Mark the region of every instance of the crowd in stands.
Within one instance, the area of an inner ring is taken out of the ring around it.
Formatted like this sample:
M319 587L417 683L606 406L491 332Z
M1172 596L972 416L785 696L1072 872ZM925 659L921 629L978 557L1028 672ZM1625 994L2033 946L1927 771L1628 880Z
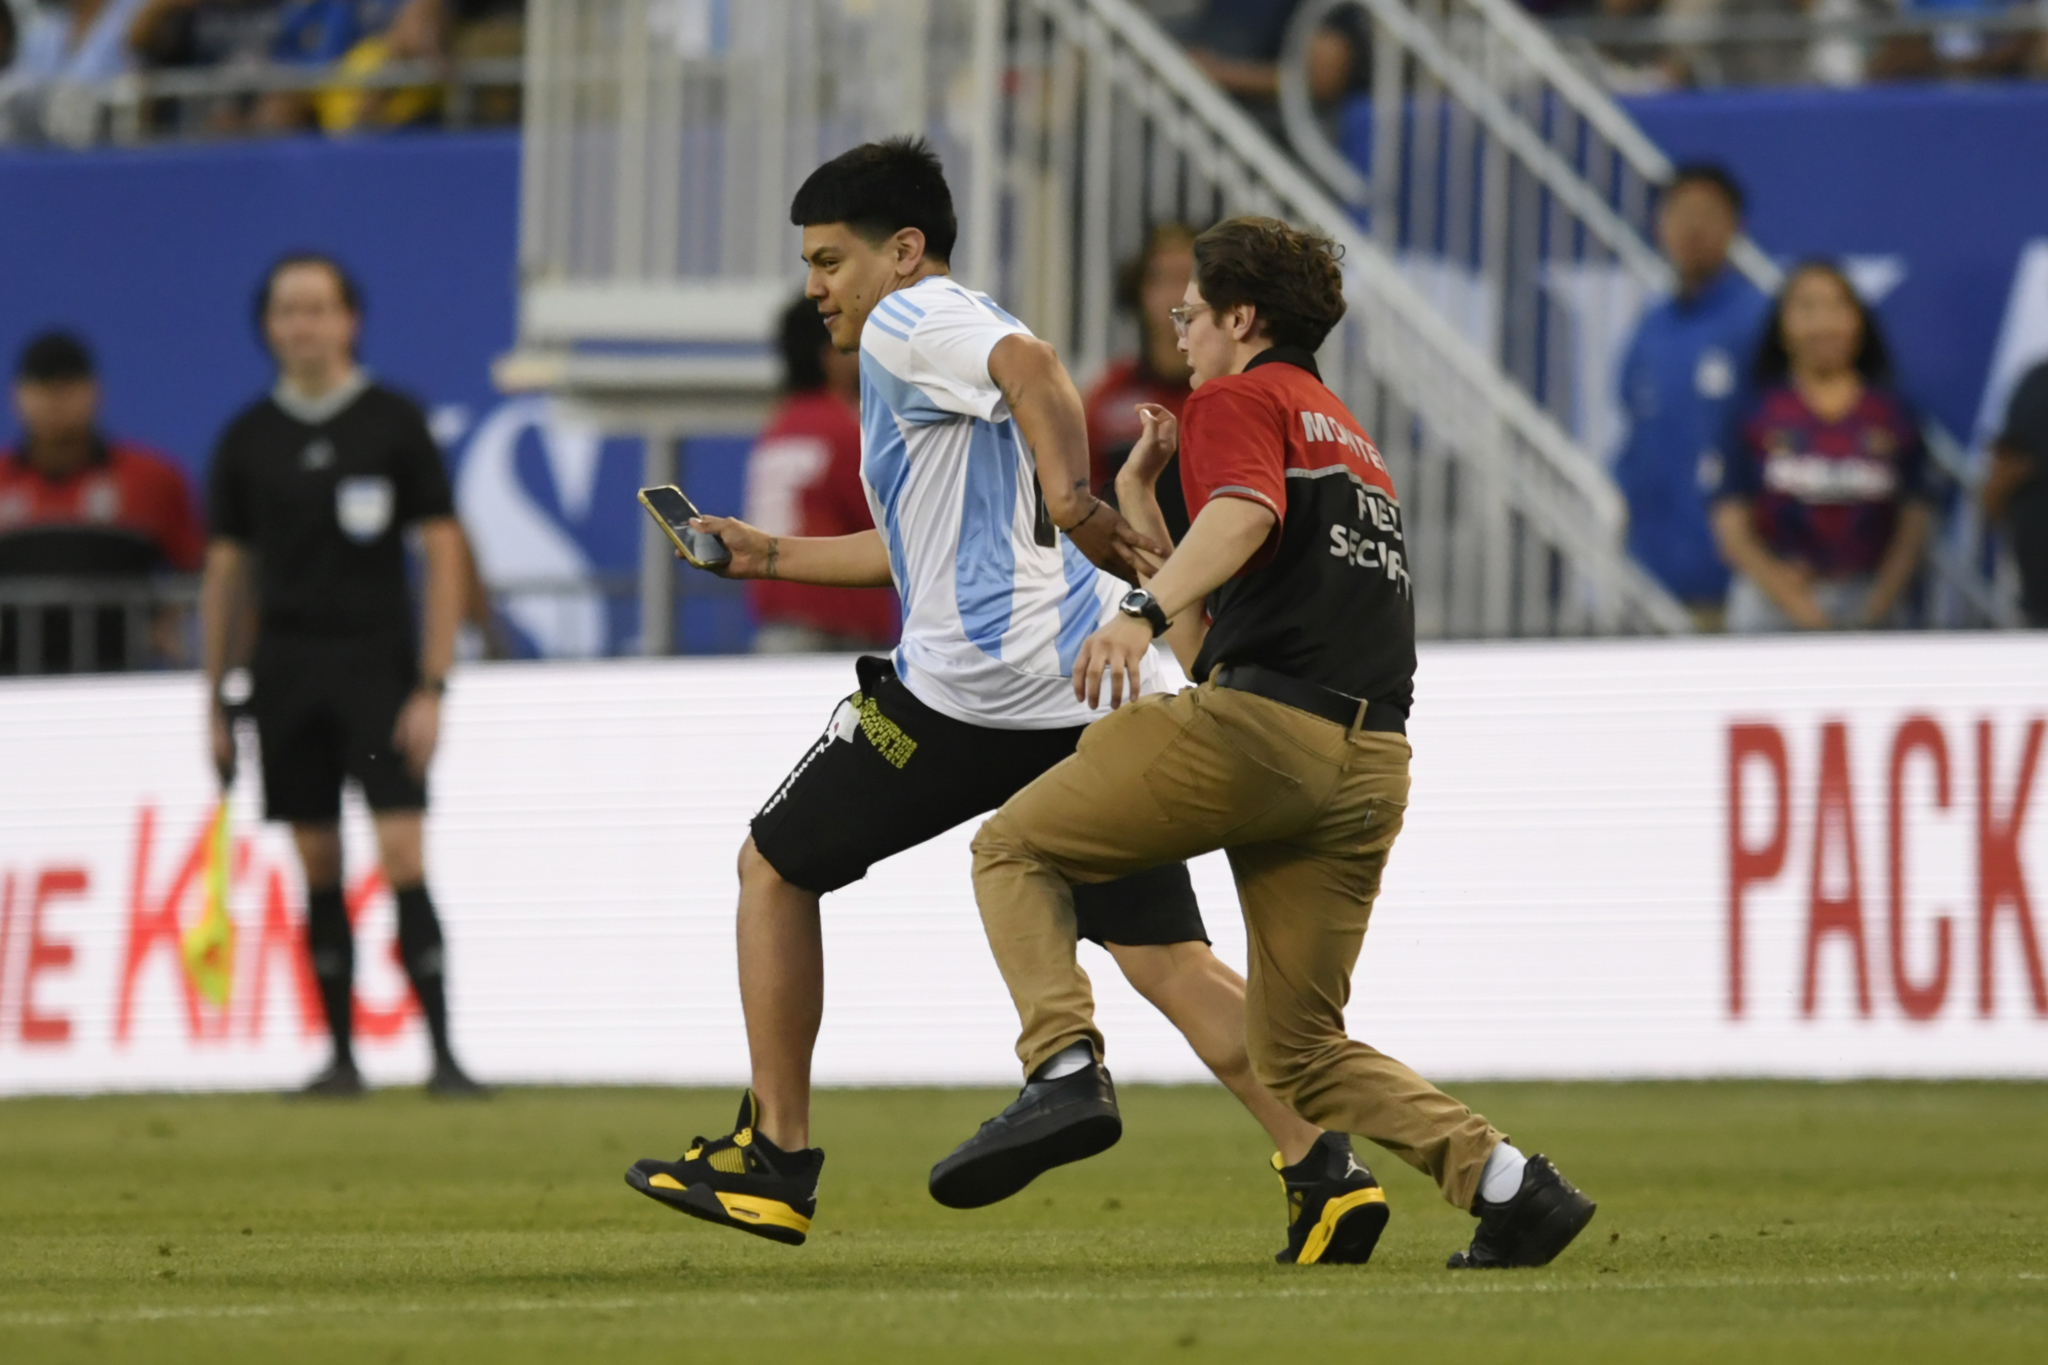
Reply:
M151 99L142 115L152 131L182 134L276 133L315 130L337 133L431 123L446 114L450 75L456 64L518 57L523 49L524 0L44 0L0 0L0 140L88 142L100 135L98 106L88 94L129 73L218 73L218 92ZM500 80L464 108L467 122L516 122L518 91ZM417 85L379 78L386 69L419 77ZM264 82L253 76L304 73L308 79Z
M1797 264L1771 300L1727 261L1745 209L1741 189L1723 168L1683 166L1661 201L1657 235L1678 281L1677 293L1646 311L1625 354L1618 380L1628 431L1613 471L1630 508L1628 548L1638 561L1688 607L1701 629L1750 633L1793 630L1882 628L1916 622L1911 601L1930 532L1936 491L1918 419L1903 393L1878 321L1842 270L1825 260ZM2048 625L2048 360L2021 382L1979 498L1986 519L2004 531L2021 572L2023 612L2031 625Z
M1876 81L2048 78L2048 17L2035 0L1524 0L1562 38L1579 40L1612 88L1633 93L1702 86L1857 85Z

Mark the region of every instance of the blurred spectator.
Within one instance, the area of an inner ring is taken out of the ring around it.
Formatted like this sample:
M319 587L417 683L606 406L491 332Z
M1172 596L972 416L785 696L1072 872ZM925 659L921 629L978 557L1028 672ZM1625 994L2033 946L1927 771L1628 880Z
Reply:
M1085 402L1093 484L1102 496L1113 501L1114 479L1143 430L1135 405L1152 402L1178 414L1189 393L1190 367L1180 350L1170 311L1181 302L1193 269L1194 228L1177 222L1155 225L1140 256L1126 265L1118 281L1117 303L1135 316L1140 334L1137 354L1113 362L1087 393ZM1174 458L1159 481L1157 495L1168 529L1177 543L1187 532L1188 516Z
M1994 443L1992 468L1980 492L1984 515L1991 522L2004 524L2020 571L2023 614L2031 626L2048 629L2048 361L2040 362L2021 379L2010 400L2002 431Z
M139 65L147 69L187 69L244 70L293 59L283 42L288 14L305 6L274 0L145 0L128 30L128 42ZM305 98L295 92L274 92L261 95L240 95L164 101L150 116L157 128L225 134L248 130L279 131L304 125Z
M1771 301L1728 262L1728 252L1741 226L1744 202L1740 187L1722 167L1697 164L1681 167L1662 196L1657 223L1659 242L1677 278L1677 293L1646 312L1624 354L1618 382L1627 432L1613 471L1629 506L1628 546L1632 555L1692 611L1701 629L1716 629L1730 582L1709 525L1709 497L1722 478L1716 449L1730 400L1740 385L1742 360L1754 353Z
M524 46L524 0L368 0L380 8L373 23L367 17L359 24L357 41L336 56L343 74L362 77L393 63L416 62L443 69L455 62L519 57ZM442 111L442 91L437 85L366 91L345 82L322 93L315 102L319 123L327 132L344 132L363 127L400 127L424 121ZM517 122L520 96L516 85L480 89L471 116L473 121L492 123ZM315 0L321 4L341 4L344 0Z
M1185 45L1193 61L1273 135L1285 140L1279 109L1280 59L1288 27L1303 0L1204 0L1196 11L1169 23L1169 29ZM1343 8L1312 36L1307 54L1310 93L1317 106L1327 105L1368 78L1369 29L1356 8Z
M2048 49L2040 33L2009 30L1983 30L1975 20L2021 7L2025 0L1895 0L1898 10L1908 16L1935 19L1952 16L1953 22L1939 24L1932 32L1895 35L1882 42L1871 59L1868 72L1873 79L1959 79L2048 74Z
M97 132L98 104L71 96L73 88L108 81L131 68L126 38L128 27L142 0L70 0L31 10L15 40L15 60L0 73L0 140L47 138L76 143L89 142Z
M1756 354L1756 397L1735 414L1723 442L1725 458L1714 511L1714 530L1735 576L1728 601L1727 628L1740 633L1897 625L1897 606L1918 570L1931 519L1924 493L1927 459L1915 418L1893 387L1887 348L1873 318L1844 274L1832 264L1810 261L1791 272Z
M97 426L99 391L89 351L75 336L52 331L33 338L19 356L13 398L24 437L19 450L0 452L0 599L6 596L5 578L139 580L158 570L196 571L203 555L202 533L186 478L167 458L137 444L105 438ZM0 624L0 670L61 672L71 667L74 612L63 606L40 611L41 658L21 658L21 609L10 609ZM144 660L130 657L122 611L111 607L91 612L94 640L79 653L86 666L99 669L139 666Z
M873 529L874 521L862 479L858 356L836 351L814 301L800 296L785 309L778 328L787 395L746 458L743 519L772 535L839 536ZM758 624L754 647L758 653L845 652L886 648L896 643L901 612L894 592L863 588L838 588L755 579L747 584L748 599Z

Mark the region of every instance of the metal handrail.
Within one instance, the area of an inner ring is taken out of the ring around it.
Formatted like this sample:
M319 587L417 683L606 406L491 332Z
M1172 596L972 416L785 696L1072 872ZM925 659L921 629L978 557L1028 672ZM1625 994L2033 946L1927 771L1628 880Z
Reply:
M1638 227L1608 204L1601 191L1544 140L1535 124L1512 109L1503 92L1512 83L1492 61L1476 64L1452 46L1448 4L1440 4L1433 23L1409 0L1311 0L1293 19L1281 72L1282 112L1290 140L1331 185L1377 213L1375 232L1385 242L1402 207L1388 189L1398 184L1398 168L1375 165L1376 185L1357 173L1316 120L1307 94L1307 39L1337 8L1352 7L1369 14L1392 55L1381 54L1381 71L1397 74L1402 51L1465 107L1537 183L1573 214L1580 228L1650 290L1669 291L1672 272L1649 242L1647 224ZM1542 27L1511 0L1453 0L1479 18L1486 37L1498 37L1524 73L1550 92L1644 182L1652 186L1669 185L1675 167L1612 97L1569 57L1551 35L1566 20ZM1978 617L1996 624L2011 624L2018 616L1970 566L1982 537L1971 498L1965 497L1956 517L1955 544L1931 544L1927 560L1948 588ZM1967 494L1981 482L1950 433L1932 417L1923 420L1923 437L1935 459ZM1745 232L1731 245L1730 264L1768 294L1781 288L1784 273ZM1387 119L1401 110L1399 90L1375 91L1376 115ZM1382 128L1376 155L1398 146ZM1462 47L1470 49L1473 35L1465 33Z
M1503 496L1559 547L1565 548L1635 612L1638 624L1679 634L1691 628L1685 611L1621 552L1619 538L1625 512L1618 490L1595 461L1417 290L1379 243L1367 236L1317 182L1282 154L1242 109L1227 99L1157 25L1126 0L1032 0L1036 8L1072 30L1093 61L1107 61L1110 84L1136 101L1159 85L1179 107L1150 110L1164 135L1199 142L1212 161L1227 158L1243 192L1233 196L1326 232L1344 248L1354 316L1368 312L1374 325L1366 336L1370 377L1394 390L1417 416L1436 428L1423 444L1461 449L1498 484L1492 496ZM1504 629L1508 607L1503 602L1483 609L1479 634ZM1381 342L1390 321L1418 345L1398 348ZM1503 439L1512 436L1535 460L1535 466L1506 456ZM1445 379L1464 391L1447 394Z
M436 62L420 60L394 61L368 72L344 72L338 64L267 63L196 69L135 70L103 81L30 83L0 76L0 97L35 92L68 112L45 122L61 125L49 131L60 140L87 143L105 138L119 143L144 140L143 110L156 102L230 98L275 93L345 90L370 92L435 86L458 92L523 86L525 65L521 58L474 58Z
M133 670L156 663L171 664L189 662L182 659L151 660L149 652L151 626L163 611L188 611L196 605L199 581L196 575L111 576L23 576L0 576L0 640L12 648L12 674L35 675L45 672L45 627L51 614L59 614L69 628L67 672L79 673L99 670L99 622L107 612L120 612L120 669Z
M2048 11L2038 7L2016 6L1973 10L1944 10L1936 14L1723 14L1719 13L1565 17L1542 21L1541 26L1556 39L1609 47L1686 46L1812 41L1821 38L1881 38L1905 36L1934 36L1965 29L1985 33L2048 32Z

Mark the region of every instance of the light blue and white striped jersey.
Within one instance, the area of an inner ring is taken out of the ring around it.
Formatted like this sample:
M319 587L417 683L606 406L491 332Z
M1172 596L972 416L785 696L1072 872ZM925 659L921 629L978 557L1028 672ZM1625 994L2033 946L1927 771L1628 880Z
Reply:
M885 539L906 618L895 662L899 676L919 701L961 721L1001 729L1049 729L1082 725L1104 713L1074 699L1071 679L1075 657L1087 636L1114 615L1125 585L1097 568L1063 535L1038 543L1035 464L988 369L990 353L1004 337L1031 333L992 301L944 277L931 277L884 297L869 315L861 339L862 474L876 522ZM1162 645L1145 662L1143 691L1186 681Z

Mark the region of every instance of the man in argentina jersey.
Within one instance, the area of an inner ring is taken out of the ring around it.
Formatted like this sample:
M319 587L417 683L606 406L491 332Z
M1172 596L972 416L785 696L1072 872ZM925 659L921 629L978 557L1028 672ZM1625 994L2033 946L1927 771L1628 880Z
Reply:
M1085 724L1096 714L1074 697L1070 671L1081 644L1112 611L1125 586L1096 567L1072 540L1057 536L1034 484L1036 465L989 370L993 351L1010 337L1032 339L1029 330L986 297L936 274L899 289L876 303L860 336L864 481L907 609L895 669L918 700L952 718L999 729L1044 729ZM1145 689L1159 690L1159 661L1179 671L1163 649L1146 661Z
M771 536L736 519L701 518L731 551L730 575L846 586L896 586L906 610L901 644L893 659L859 659L857 689L755 819L740 854L739 967L753 1078L732 1133L696 1143L678 1161L640 1160L626 1174L632 1187L684 1213L793 1245L807 1238L824 1153L809 1144L810 1063L822 1012L821 897L863 877L871 865L988 811L1072 753L1097 709L1076 699L1070 675L1080 643L1116 614L1122 587L1097 564L1128 573L1156 561L1157 548L1089 492L1085 423L1079 395L1053 350L992 302L949 278L947 262L957 229L941 167L925 143L902 139L856 148L815 171L792 204L813 297L838 348L861 353L863 473L878 530L820 539ZM1305 1150L1319 1135L1253 1079L1246 1058L1242 980L1211 953L1185 865L1173 862L1131 878L1073 888L1072 932L1103 944L1139 991L1161 1009L1285 1151ZM1068 1160L1109 1147L1122 1132L1109 1077L1093 1048L1039 1066L1008 1118L1025 1147L1035 1116L1080 1134ZM1156 691L1185 681L1163 649L1142 666L1141 685Z

